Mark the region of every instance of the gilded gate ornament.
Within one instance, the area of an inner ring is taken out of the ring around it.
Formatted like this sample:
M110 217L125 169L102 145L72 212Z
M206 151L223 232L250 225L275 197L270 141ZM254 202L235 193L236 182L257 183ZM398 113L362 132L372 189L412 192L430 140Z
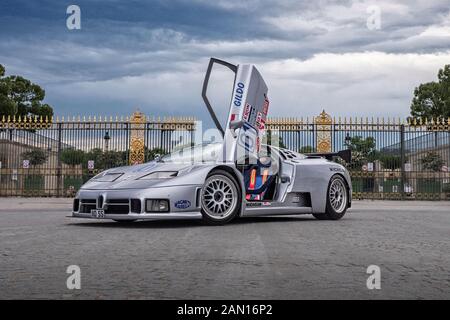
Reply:
M135 111L130 119L130 142L129 161L131 165L139 164L144 163L145 159L145 146L144 142L145 132L145 115L138 111Z
M332 119L330 115L323 110L317 118L315 119L316 129L317 152L322 153L331 152L331 131Z

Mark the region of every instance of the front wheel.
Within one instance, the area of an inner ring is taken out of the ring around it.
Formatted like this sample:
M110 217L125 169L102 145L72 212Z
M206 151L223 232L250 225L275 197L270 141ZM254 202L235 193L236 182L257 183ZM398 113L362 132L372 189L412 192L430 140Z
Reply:
M313 216L320 220L337 220L341 219L344 215L348 207L348 203L349 193L346 183L343 177L339 175L334 175L330 180L328 187L327 194L326 205L326 209L325 213L314 213Z
M220 170L216 170L208 175L201 192L201 210L204 222L210 225L221 225L227 223L237 216L242 200L240 189L234 177L226 171Z

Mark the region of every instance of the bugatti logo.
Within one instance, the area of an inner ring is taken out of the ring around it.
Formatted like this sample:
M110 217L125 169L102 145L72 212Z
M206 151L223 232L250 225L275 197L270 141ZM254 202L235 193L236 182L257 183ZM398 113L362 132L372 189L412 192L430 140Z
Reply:
M174 205L175 205L176 208L181 209L185 209L190 207L191 206L191 202L187 200L178 200L180 201L176 201Z

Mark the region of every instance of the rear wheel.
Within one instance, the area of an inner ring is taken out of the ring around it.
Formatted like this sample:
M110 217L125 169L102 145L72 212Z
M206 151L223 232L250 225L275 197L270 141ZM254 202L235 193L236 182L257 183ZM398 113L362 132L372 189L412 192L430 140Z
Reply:
M337 220L341 219L344 215L348 207L348 196L349 198L348 189L346 183L343 177L339 175L334 175L330 180L328 187L327 194L326 205L326 209L325 213L314 213L313 216L320 220Z
M201 210L204 222L210 225L221 225L227 223L237 216L242 200L241 193L238 184L233 176L224 170L215 170L208 175L201 192Z

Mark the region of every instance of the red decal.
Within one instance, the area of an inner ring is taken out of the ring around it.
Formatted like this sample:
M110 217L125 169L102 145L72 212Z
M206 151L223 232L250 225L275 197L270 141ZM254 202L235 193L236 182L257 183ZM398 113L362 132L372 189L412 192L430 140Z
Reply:
M265 100L263 106L263 112L266 116L267 115L269 106L269 101L267 97L268 96L265 96Z
M236 114L232 114L230 120L230 121L234 121L235 120Z
M247 105L246 103L243 115L243 119L246 121L248 121L249 115L250 115L251 107L248 103Z

